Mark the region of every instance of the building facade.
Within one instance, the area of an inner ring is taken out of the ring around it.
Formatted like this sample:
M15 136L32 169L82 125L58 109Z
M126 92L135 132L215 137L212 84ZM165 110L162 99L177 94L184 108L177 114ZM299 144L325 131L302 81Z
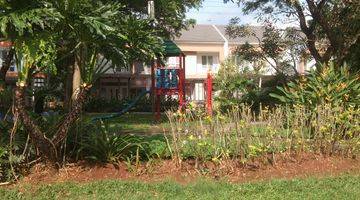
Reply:
M187 100L196 101L203 101L205 97L205 86L204 82L210 70L213 74L217 73L221 63L225 60L238 45L249 43L255 46L259 44L258 38L262 38L264 27L258 26L250 27L256 36L232 38L227 35L225 29L225 25L197 25L181 32L181 36L174 39L176 44L186 56L185 60L186 94ZM129 68L114 69L108 70L99 80L96 84L96 92L97 96L106 99L115 99L120 100L126 98L131 98L144 89L150 89L151 85L151 66L146 63L136 62ZM7 78L16 80L16 67L14 64L9 70ZM297 63L297 68L300 73L304 73L309 67L303 62ZM180 61L175 57L170 57L167 61L167 65L176 65ZM264 75L271 75L276 72L270 67L264 71ZM0 45L0 59L3 59L6 49ZM0 65L4 61L0 60ZM110 61L107 65L111 65Z
M259 38L262 38L265 28L261 26L250 27L256 36L232 38L225 33L226 26L222 25L195 25L195 26L183 31L180 37L175 38L174 41L186 56L185 60L186 92L186 99L192 101L203 101L205 98L205 80L209 71L214 74L218 72L220 65L232 52L239 45L247 43L251 44L255 46L259 44ZM144 88L149 89L151 85L151 66L143 63L134 63L132 68L117 72L110 71L101 78L99 86L103 98L115 98L119 99L136 94ZM296 67L299 73L303 73L310 68L304 62L298 62ZM275 74L275 70L268 65L263 71L263 76L271 76ZM168 65L174 65L178 64L179 60L170 57L167 61Z

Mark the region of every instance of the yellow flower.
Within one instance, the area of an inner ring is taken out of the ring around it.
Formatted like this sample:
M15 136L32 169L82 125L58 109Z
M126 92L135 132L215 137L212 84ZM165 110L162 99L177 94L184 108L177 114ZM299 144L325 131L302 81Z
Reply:
M205 128L204 135L208 135L208 132Z
M190 141L195 140L195 137L192 135L191 134L188 138Z
M328 130L327 129L325 126L321 126L320 128L320 132L324 132Z
M207 115L205 119L207 122L211 122L212 121L212 117L208 115L208 117Z
M245 122L246 121L242 120L240 122L240 128L246 127L245 126Z
M317 125L317 121L316 120L313 120L312 122L311 120L311 124L312 126L316 126Z

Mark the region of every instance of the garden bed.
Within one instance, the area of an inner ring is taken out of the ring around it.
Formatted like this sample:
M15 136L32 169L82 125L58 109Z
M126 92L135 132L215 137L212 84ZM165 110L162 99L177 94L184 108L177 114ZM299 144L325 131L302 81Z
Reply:
M333 156L334 157L327 157L311 154L303 154L296 157L282 156L278 156L278 160L276 165L267 164L260 160L243 165L236 161L224 161L218 164L211 162L207 162L200 164L196 169L194 160L182 161L181 166L173 160L155 160L141 164L137 166L131 166L121 163L118 166L109 164L103 165L91 164L84 162L69 164L59 170L59 172L55 172L44 169L42 165L37 165L32 168L30 174L19 181L19 185L28 184L35 185L41 183L76 182L88 182L102 180L135 180L149 182L157 182L170 179L180 183L188 183L200 177L206 177L218 180L227 180L231 182L250 182L277 179L286 179L312 177L323 177L340 175L346 173L360 175L360 161L356 159Z

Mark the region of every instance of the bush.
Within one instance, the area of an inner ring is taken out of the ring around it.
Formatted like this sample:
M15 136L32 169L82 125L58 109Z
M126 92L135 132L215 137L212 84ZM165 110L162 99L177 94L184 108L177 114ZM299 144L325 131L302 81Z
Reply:
M164 136L162 135L156 135L152 136L144 136L143 138L145 142L144 141L143 146L146 150L146 154L147 154L149 158L155 158L166 159L171 158L171 153L168 147L168 145Z
M309 75L293 82L291 82L285 87L278 87L279 91L279 94L272 93L271 96L279 100L284 103L292 105L303 105L314 109L317 105L328 104L335 106L356 106L360 105L360 77L356 74L350 74L347 65L338 69L332 62L329 66L323 65L319 70L311 71Z
M29 166L25 164L35 158L35 153L34 149L30 143L28 135L21 125L17 128L16 133L13 135L12 142L10 142L10 136L13 125L11 122L4 121L0 121L0 130L1 134L0 139L0 182L5 181L10 181L19 178L23 174L22 172L27 170Z
M255 81L256 75L247 68L246 67L242 68L235 64L235 62L230 59L222 63L220 68L216 76L214 81L215 85L214 86L215 90L219 91L219 94L214 98L218 104L220 110L225 111L234 106L238 105L244 101L245 95L252 91L257 90L257 85L256 87Z
M86 159L98 162L116 163L120 161L134 156L139 153L139 149L143 155L142 140L138 137L131 135L120 135L115 133L109 132L109 125L102 122L98 128L94 127L83 135L80 144L79 153Z
M84 110L87 112L117 112L123 108L124 107L125 107L126 100L114 100L116 99L107 100L102 98L90 97L84 106Z
M116 163L122 160L128 160L132 161L133 159L142 160L147 160L151 158L170 158L171 156L165 137L162 135L144 136L128 134L123 134L116 129L113 128L111 122L103 122L101 121L97 123L83 121L71 130L72 134L69 134L67 141L68 150L66 155L70 158L74 158L74 151L77 152L77 159L84 159L97 162L108 163Z
M274 107L278 102L268 95L276 90L276 86L283 85L285 81L289 78L283 74L278 74L274 76L261 76L261 71L251 70L246 65L246 63L242 63L241 66L237 65L231 60L227 60L222 64L220 69L218 73L215 78L215 89L219 91L219 94L214 98L217 104L220 111L226 112L233 107L244 103L250 105L253 111L258 112L261 106L267 106ZM262 78L262 85L263 86L259 87L260 78Z

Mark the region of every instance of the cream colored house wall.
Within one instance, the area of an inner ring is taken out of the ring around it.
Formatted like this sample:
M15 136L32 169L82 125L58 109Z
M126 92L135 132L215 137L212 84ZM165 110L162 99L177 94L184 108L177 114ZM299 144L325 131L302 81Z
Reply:
M181 50L185 53L186 57L186 78L188 82L188 86L187 93L189 100L202 101L204 100L204 83L203 83L207 76L208 69L203 67L202 62L202 56L213 56L213 63L212 70L215 74L219 67L221 62L225 60L225 54L224 43L195 43L175 42Z
M214 44L208 43L204 44L198 43L190 43L176 42L176 43L182 51L186 53L187 52L218 52L219 54L219 59L221 63L225 58L224 53L224 44L222 43L212 43Z
M202 67L202 56L213 56L213 66L212 71L216 73L218 69L221 62L225 60L224 49L224 43L200 43L180 42L176 42L180 49L185 53L186 57L186 79L206 79L208 70Z

